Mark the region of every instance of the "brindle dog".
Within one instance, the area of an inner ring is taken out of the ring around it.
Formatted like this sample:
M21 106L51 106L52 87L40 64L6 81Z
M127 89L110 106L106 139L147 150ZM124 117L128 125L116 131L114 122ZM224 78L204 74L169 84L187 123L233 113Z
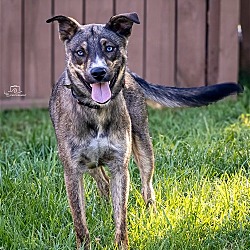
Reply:
M111 192L115 226L115 242L123 249L128 249L128 237L126 220L127 216L127 205L129 185L129 176L128 165L130 157L132 151L140 171L142 186L142 195L146 204L155 204L155 195L152 184L152 178L154 170L154 156L148 129L148 121L146 105L146 99L150 99L168 107L193 106L207 105L227 96L241 91L241 87L234 83L220 84L206 87L182 89L152 85L127 69L127 46L133 23L139 24L137 13L126 13L111 17L105 25L100 24L80 25L75 19L63 16L56 16L48 20L48 23L58 20L60 40L64 42L66 54L66 67L58 82L54 85L49 105L51 117L57 138L59 155L63 165L66 189L71 210L76 234L77 248L84 245L84 249L89 249L90 239L85 216L85 205L83 181L82 177L83 173L89 173L96 181L101 194L108 199ZM104 165L109 168L111 178L104 172Z

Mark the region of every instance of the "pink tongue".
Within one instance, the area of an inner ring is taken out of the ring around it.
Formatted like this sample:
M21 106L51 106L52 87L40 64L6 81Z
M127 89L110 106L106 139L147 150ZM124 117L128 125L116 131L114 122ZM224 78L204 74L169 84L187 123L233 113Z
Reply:
M92 88L92 92L91 96L93 100L99 103L104 103L108 101L111 97L111 93L108 81L103 83L96 83L91 85Z

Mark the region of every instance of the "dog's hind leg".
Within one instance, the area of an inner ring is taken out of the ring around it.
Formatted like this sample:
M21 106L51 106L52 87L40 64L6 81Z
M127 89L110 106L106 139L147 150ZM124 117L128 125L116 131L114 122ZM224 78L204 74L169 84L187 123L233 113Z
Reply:
M90 175L94 178L97 184L97 186L101 195L107 200L108 200L110 195L110 191L109 178L105 172L104 168L103 167L99 167L97 168L91 169L88 171Z
M129 86L129 82L132 81L129 77L125 80L128 85L127 89L125 89L124 95L126 100L132 125L132 150L136 163L139 168L140 172L142 187L142 195L146 205L155 204L155 195L154 190L152 185L152 181L154 169L154 160L153 149L149 134L148 126L147 109L144 97L141 92Z
M132 149L135 161L139 169L141 177L142 187L142 195L145 202L147 206L152 204L154 207L155 201L155 193L152 185L152 181L154 169L154 158L152 144L147 130L146 132L144 128L144 131L142 132L133 133L133 140Z
M82 246L84 246L84 249L89 249L90 239L86 221L85 205L83 185L83 179L82 174L77 172L78 171L73 171L70 168L68 172L65 168L64 176L66 188L69 202L73 219L76 234L77 248L78 250ZM78 173L73 173L76 172Z

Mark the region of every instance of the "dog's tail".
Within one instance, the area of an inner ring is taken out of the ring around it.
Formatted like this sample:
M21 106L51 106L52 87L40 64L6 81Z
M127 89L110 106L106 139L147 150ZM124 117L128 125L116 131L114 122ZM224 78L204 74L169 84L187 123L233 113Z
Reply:
M234 83L223 83L214 85L198 87L188 88L182 88L170 87L158 85L151 84L146 81L133 72L130 72L131 75L140 86L147 100L148 99L154 101L164 106L169 107L194 107L205 106L224 98L224 97L235 94L243 92L243 88L241 85Z

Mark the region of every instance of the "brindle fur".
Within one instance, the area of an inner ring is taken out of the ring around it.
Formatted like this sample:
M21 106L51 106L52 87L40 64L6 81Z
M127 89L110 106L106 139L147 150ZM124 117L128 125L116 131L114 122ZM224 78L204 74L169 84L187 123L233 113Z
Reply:
M142 186L142 195L146 204L154 204L155 196L152 181L154 169L154 156L148 129L148 119L145 99L149 98L166 106L198 106L205 105L218 100L230 94L240 91L240 87L235 84L224 84L213 87L186 89L169 88L150 84L127 69L127 44L133 23L140 23L136 13L128 13L113 16L106 25L81 25L73 19L63 16L55 16L46 22L59 21L59 38L64 42L66 54L66 68L58 82L54 85L49 105L50 113L57 139L59 155L64 167L64 175L66 188L73 219L76 234L77 248L89 249L90 238L85 215L85 207L84 190L82 178L83 173L89 173L96 181L101 194L108 200L111 192L115 225L115 242L123 249L128 249L127 216L127 207L129 184L128 162L132 151L140 171ZM112 96L108 102L103 104L98 103L91 98L91 83L110 81ZM100 64L105 70L105 76L94 76L91 70L100 69ZM104 165L110 169L110 180L104 170ZM112 52L106 50L108 46L112 46ZM79 56L76 52L80 50L84 53Z

